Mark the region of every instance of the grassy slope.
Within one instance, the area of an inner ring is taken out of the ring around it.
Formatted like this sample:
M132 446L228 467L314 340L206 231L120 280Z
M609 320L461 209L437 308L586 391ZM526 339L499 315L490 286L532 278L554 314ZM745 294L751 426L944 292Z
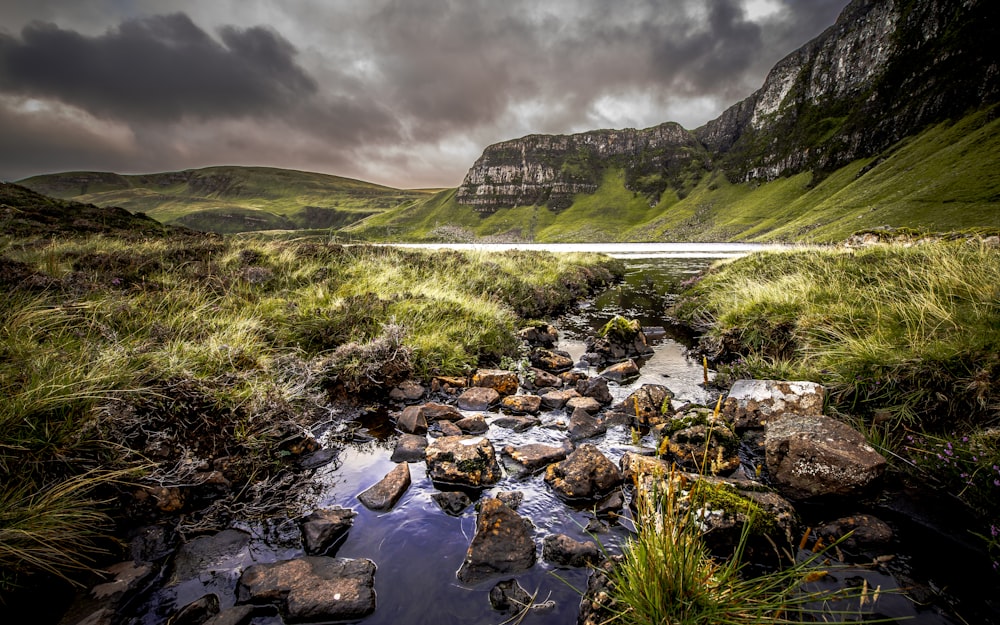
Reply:
M105 206L119 206L134 212L143 212L162 222L183 222L185 216L204 210L214 211L216 220L226 221L218 212L245 215L247 211L259 211L257 218L281 224L267 214L296 218L304 228L313 225L303 213L304 207L316 207L363 216L428 196L428 191L401 190L338 176L272 168L223 166L184 172L127 176L89 172L74 172L33 177L20 183L47 195ZM212 225L212 213L200 216L199 225Z
M391 210L345 229L345 233L361 239L445 240L455 233L441 226L454 226L479 236L506 234L540 242L579 241L735 240L837 242L858 231L886 225L944 231L972 228L1000 229L1000 120L993 119L992 109L968 116L956 123L942 123L902 142L877 158L857 161L814 182L812 173L805 173L764 184L731 184L719 172L708 175L682 200L669 192L652 208L642 198L624 188L620 171L610 169L595 195L578 195L572 206L556 214L544 207L520 207L500 210L489 216L479 216L472 208L455 203L453 190L445 191L425 201Z

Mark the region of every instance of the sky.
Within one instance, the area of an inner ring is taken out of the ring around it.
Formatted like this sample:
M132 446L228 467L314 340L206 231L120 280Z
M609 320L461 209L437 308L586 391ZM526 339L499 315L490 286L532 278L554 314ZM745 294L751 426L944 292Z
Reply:
M456 187L486 145L534 133L570 133L601 128L645 128L672 120L694 130L760 87L773 64L832 25L848 0L4 0L0 5L0 180L14 181L35 174L80 170L144 173L223 165L271 166L334 174L402 188Z

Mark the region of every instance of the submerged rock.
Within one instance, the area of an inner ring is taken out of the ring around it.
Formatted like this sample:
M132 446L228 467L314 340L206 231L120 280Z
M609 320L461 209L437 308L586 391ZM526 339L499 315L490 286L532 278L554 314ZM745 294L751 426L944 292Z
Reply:
M386 511L391 509L410 486L411 482L409 467L408 463L401 463L389 472L382 480L358 495L359 501L371 510L378 511Z
M546 471L545 480L558 494L567 499L597 499L622 483L622 475L619 469L592 444L582 444L563 461L549 466Z
M840 518L818 527L814 533L817 538L822 538L829 544L839 539L844 539L838 545L846 550L858 550L863 551L884 546L890 543L894 536L893 530L887 523L869 514L855 514L850 516Z
M495 455L495 450L489 439L481 436L450 436L437 439L428 446L425 453L428 477L435 483L460 485L479 488L496 483L501 478L501 471Z
M536 560L536 549L532 534L532 524L497 499L489 498L482 502L477 519L476 531L469 548L465 559L457 575L459 580L465 583L474 584L493 576L513 573L525 570L533 566Z
M445 491L432 494L432 498L438 506L448 514L452 516L459 516L472 504L472 500L466 493L459 491Z
M251 566L244 571L240 578L237 592L240 603L275 604L286 623L292 623L356 619L369 615L375 608L374 576L376 567L372 561L365 559L337 559L320 556L309 556L301 558Z
M825 416L799 416L787 415L769 424L765 433L765 450L767 467L774 485L785 495L794 499L808 499L827 496L848 496L868 487L884 473L887 460L868 444L863 435L844 423Z

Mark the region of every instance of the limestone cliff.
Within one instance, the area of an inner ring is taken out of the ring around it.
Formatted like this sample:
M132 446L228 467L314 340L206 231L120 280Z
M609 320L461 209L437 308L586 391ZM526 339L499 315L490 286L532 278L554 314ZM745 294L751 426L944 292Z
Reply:
M995 24L1000 23L1000 3L995 0L854 0L829 29L776 64L760 89L693 133L671 122L646 130L596 131L566 136L534 135L489 146L469 171L457 193L458 201L483 213L514 205L545 204L554 210L570 205L574 194L594 192L608 166L621 167L626 173L626 187L656 202L665 189L674 189L680 196L708 170L722 170L731 181L769 180L810 169L821 176L858 158L874 156L927 126L1000 101L1000 46L993 41Z

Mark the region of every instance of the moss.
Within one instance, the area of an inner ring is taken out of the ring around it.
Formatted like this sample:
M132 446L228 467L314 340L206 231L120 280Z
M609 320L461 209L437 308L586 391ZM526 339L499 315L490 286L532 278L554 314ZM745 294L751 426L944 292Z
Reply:
M722 510L726 513L737 518L745 518L750 525L750 532L756 535L765 535L773 532L777 525L776 519L757 503L742 495L732 486L723 482L711 483L706 480L698 480L692 485L689 496L694 505L700 505L713 510Z
M599 330L598 335L603 338L607 338L621 343L625 343L634 340L641 330L638 320L629 320L621 316L617 315L610 320Z

